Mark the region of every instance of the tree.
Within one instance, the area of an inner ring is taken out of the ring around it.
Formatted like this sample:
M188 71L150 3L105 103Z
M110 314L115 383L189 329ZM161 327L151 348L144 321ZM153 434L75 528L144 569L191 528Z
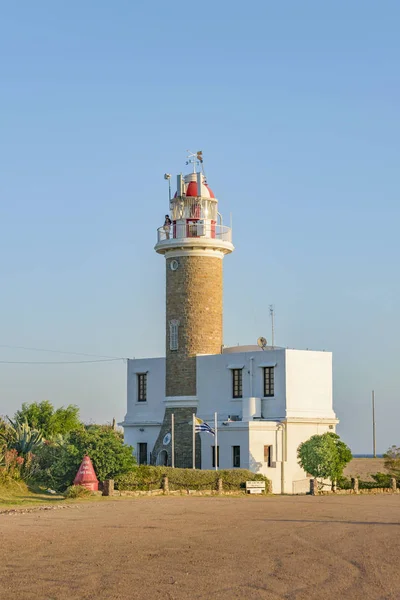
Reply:
M330 479L332 483L342 476L343 470L347 463L352 459L352 455L351 451L345 443L341 441L339 436L334 433L328 432L321 435L315 435L300 445L297 452L298 460L301 467L308 473L316 478L325 479Z
M74 430L64 437L48 443L41 447L35 459L38 471L36 475L38 482L62 491L71 485L85 454L90 456L98 479L102 480L115 477L130 471L136 465L132 447L124 444L122 434L109 426L102 426L92 425Z
M50 402L46 400L39 403L35 402L30 404L23 403L21 410L17 411L14 417L14 421L20 423L26 422L32 428L40 431L45 439L49 440L58 435L64 435L72 431L83 427L79 419L79 408L74 405L68 405L66 408L62 407L56 410Z
M397 446L393 445L389 449L384 455L384 466L389 472L391 476L396 478L396 479L400 480L400 447L395 447Z

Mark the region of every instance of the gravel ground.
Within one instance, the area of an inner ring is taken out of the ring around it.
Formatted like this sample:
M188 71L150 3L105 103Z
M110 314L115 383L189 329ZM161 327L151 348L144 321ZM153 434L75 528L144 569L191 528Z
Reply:
M75 505L69 509L0 514L0 600L147 599L290 599L294 600L318 598L363 599L400 599L400 579L398 575L400 560L400 496L270 497L160 497L115 500Z
M378 458L356 458L351 460L344 470L344 475L347 477L358 477L366 481L373 480L370 474L375 474L379 472L385 473L387 472L384 466L384 459Z

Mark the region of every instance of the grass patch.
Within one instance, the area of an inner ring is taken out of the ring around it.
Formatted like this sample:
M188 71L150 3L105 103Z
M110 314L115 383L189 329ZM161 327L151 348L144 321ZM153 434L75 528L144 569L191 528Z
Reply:
M30 489L24 481L8 480L10 481L0 483L0 508L7 508L17 506L33 506L42 504L46 504L63 501L64 496L51 494L42 489Z

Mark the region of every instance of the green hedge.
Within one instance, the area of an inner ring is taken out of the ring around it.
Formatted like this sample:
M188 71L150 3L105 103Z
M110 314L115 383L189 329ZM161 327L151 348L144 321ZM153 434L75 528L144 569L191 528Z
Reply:
M168 476L169 490L205 490L216 489L219 477L223 480L223 488L226 490L237 490L245 488L245 482L252 480L260 480L266 482L266 491L269 487L269 480L262 475L253 473L245 469L223 470L216 471L214 470L183 469L142 465L135 468L130 472L115 479L115 488L121 491L146 491L160 489L162 486L162 480L164 475Z

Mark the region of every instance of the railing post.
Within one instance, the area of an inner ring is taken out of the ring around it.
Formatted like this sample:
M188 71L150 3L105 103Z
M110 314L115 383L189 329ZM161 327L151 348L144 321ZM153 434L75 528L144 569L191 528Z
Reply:
M114 492L114 480L110 480L112 479L108 480L105 480L103 483L103 487L102 496L112 496Z
M169 493L169 489L168 476L164 475L162 479L162 487L164 495Z
M314 479L310 479L310 494L314 496L318 495L318 482L316 478L312 478Z
M397 483L396 478L392 477L390 481L391 481L391 488L393 492L396 492L397 490Z
M359 494L359 482L358 478L352 478L351 480L352 488L355 494Z
M219 477L217 480L217 491L219 494L223 492L223 482L222 478Z

